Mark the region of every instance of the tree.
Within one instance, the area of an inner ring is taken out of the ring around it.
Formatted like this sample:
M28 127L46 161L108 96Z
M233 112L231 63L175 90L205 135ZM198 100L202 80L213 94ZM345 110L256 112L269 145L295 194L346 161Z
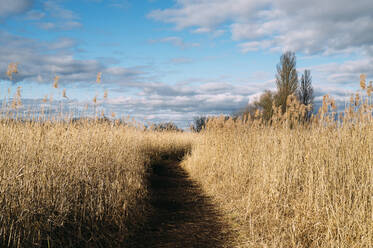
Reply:
M273 105L275 98L275 93L269 90L265 90L263 94L260 95L259 99L257 99L252 103L248 105L245 109L238 113L242 116L246 119L249 114L252 119L255 115L258 110L262 112L261 118L262 118L266 121L270 121L272 117L273 113Z
M300 84L297 95L300 103L305 105L307 106L311 104L311 106L313 105L314 95L313 96L312 78L310 72L310 70L305 70L304 73L301 78ZM310 113L313 111L311 110L312 111L307 111L306 116L306 117L308 120Z
M273 106L274 98L275 94L271 91L270 90L266 90L260 97L259 101L257 101L254 103L262 112L262 116L265 121L270 121L272 117L273 113Z
M204 129L208 120L208 118L204 116L198 116L200 117L195 117L194 119L194 123L191 128L193 132L199 132L203 129Z
M269 90L265 90L263 94L257 99L252 103L248 104L245 108L233 115L234 119L241 117L243 120L248 118L249 115L251 117L249 118L254 118L255 114L258 110L262 112L262 118L266 121L270 121L272 117L273 113L273 105L275 98L275 92L273 92Z
M182 129L179 129L176 124L175 124L172 122L164 122L157 124L153 125L151 129L154 131L164 132L165 131L182 132Z
M282 114L286 112L287 103L286 105L287 97L292 94L295 94L298 88L298 77L296 69L296 57L294 52L287 51L280 57L280 62L277 66L276 84L277 88L276 103L277 106L281 106Z
M311 75L310 70L305 70L304 73L301 78L300 84L297 95L300 102L302 104L306 105L306 106L313 103L314 96L313 95L312 79Z

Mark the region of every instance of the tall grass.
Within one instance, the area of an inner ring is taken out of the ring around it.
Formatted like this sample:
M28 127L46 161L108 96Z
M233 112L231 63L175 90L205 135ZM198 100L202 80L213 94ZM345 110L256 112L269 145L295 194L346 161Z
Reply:
M147 201L149 196L148 187L149 167L154 160L159 160L164 154L180 158L191 146L193 135L170 132L164 133L147 131L141 124L125 119L108 120L97 108L99 104L97 95L93 98L94 112L90 114L87 107L80 117L92 116L88 118L74 119L74 113L63 112L63 101L59 107L60 111L54 112L52 108L53 99L45 95L41 109L26 109L21 100L21 85L13 96L4 99L0 113L0 247L119 247L145 220L153 211ZM7 74L11 81L18 72L18 63L11 63L8 67ZM55 75L51 88L59 89L60 76ZM66 89L62 89L62 98L68 99ZM102 76L101 71L97 76L96 82L100 84ZM109 97L107 89L103 95L103 101ZM115 118L115 113L111 113L111 117Z
M151 210L147 204L147 173L150 162L166 152L178 154L188 147L188 140L171 134L155 134L122 125L114 126L108 123L90 122L77 123L25 122L6 120L0 124L0 246L23 247L37 246L68 247L120 247L121 242L140 224Z
M312 123L304 124L299 117L299 110L303 108L289 98L288 102L290 110L285 116L278 115L273 117L271 126L259 119L243 122L226 121L222 118L209 121L206 129L194 145L191 153L183 164L192 177L198 181L206 192L213 197L237 232L237 247L373 247L373 121L371 99L366 95L358 94L347 108L344 115L339 116L339 121L335 121L336 112L327 112L334 109L334 101L328 97L324 97L324 104L317 116L312 117Z
M244 116L239 120L220 118L210 119L205 130L200 133L160 132L151 131L136 123L129 125L118 122L100 121L97 115L95 120L72 121L61 114L59 118L43 116L47 111L41 110L41 117L28 116L26 121L20 120L25 116L16 111L22 106L20 87L10 103L5 102L0 123L0 247L119 247L145 220L153 211L148 203L148 169L152 161L158 160L165 154L179 157L186 151L191 151L181 164L215 202L223 212L237 235L235 247L373 247L373 148L372 83L367 84L363 75L360 84L363 92L352 96L344 112L337 115L335 101L326 95L318 114L307 120L305 115L311 108L299 104L294 96L288 97L288 111L284 114L274 106L274 115L270 121L264 121L259 110L254 116ZM9 66L7 73L10 79L18 72L17 63ZM99 102L96 95L93 99L95 113ZM55 76L53 87L58 88L59 76ZM98 72L96 82L100 84L102 75ZM61 96L68 98L64 89ZM109 96L106 90L103 99Z

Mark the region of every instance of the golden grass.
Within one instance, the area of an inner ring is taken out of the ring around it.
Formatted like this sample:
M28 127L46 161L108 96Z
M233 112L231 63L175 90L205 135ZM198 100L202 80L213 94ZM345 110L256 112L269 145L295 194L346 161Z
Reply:
M349 106L340 123L333 121L335 112L328 115L321 110L320 115L312 118L312 124L302 125L288 113L284 118L274 116L272 127L257 120L245 123L216 119L209 122L207 128L193 146L192 152L182 164L195 180L196 179L221 208L229 221L237 232L237 247L373 247L373 129L372 106L364 104L371 99L361 97L357 99L359 108L352 111ZM333 109L335 102L327 97L323 101ZM324 106L324 111L329 106Z
M364 74L360 81L361 89L366 93L353 95L343 115L336 122L336 103L331 97L325 96L318 114L305 123L303 116L312 108L299 105L294 95L287 100L288 110L283 116L280 108L274 107L274 115L270 123L263 121L259 110L254 117L243 116L243 122L216 118L209 121L206 129L200 133L156 132L145 130L143 126L96 121L69 122L45 121L22 122L11 120L19 115L11 113L0 121L0 246L23 247L37 246L50 247L120 247L122 242L143 223L152 210L148 204L147 177L149 164L166 154L179 157L186 151L191 150L182 163L193 179L200 183L205 193L213 198L237 234L235 247L373 247L373 152L372 82L367 83ZM20 87L13 98L12 108L16 110L21 104ZM18 72L16 63L7 68L9 77ZM53 87L58 88L59 77L55 76ZM98 73L96 82L100 83L102 75ZM92 100L97 106L97 94ZM61 96L67 97L64 89ZM47 95L42 102L47 103ZM105 90L104 99L108 96Z
M25 247L34 246L74 247L78 246L101 247L120 247L120 243L124 239L142 223L149 210L147 203L147 172L150 162L166 152L178 155L190 146L190 138L182 134L165 134L145 132L126 126L95 122L69 123L47 123L7 121L3 120L0 126L0 246Z
M18 63L13 63L15 62L11 63L8 66L7 72L6 73L10 80L14 79L13 78L13 74L17 74L18 72Z

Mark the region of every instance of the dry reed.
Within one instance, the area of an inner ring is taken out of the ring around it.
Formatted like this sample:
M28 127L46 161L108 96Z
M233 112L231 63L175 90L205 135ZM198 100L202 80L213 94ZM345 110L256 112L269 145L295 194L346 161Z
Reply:
M179 156L190 147L192 136L180 133L158 133L148 132L141 124L122 120L108 121L98 118L75 120L61 112L56 116L48 116L44 110L48 96L42 100L44 105L32 115L26 118L17 112L21 102L21 88L18 87L12 101L13 113L4 108L0 120L0 247L118 247L141 225L152 210L148 203L147 178L151 161L160 159L164 153ZM18 71L15 63L9 66L9 77ZM55 76L53 87L58 88L59 76ZM62 97L67 98L66 89L62 89ZM97 104L97 95L92 101ZM104 99L109 95L105 90ZM49 100L53 102L52 95Z
M172 134L167 135L141 131L127 126L95 122L61 123L3 121L0 126L0 246L24 247L48 245L70 247L82 245L92 247L110 246L117 247L137 225L143 222L148 210L146 200L147 194L146 171L151 159L155 159L164 153L180 154L191 141Z
M352 96L343 114L336 115L336 102L329 96L325 96L318 114L305 121L304 116L313 107L300 105L294 96L287 98L288 111L282 115L281 108L273 106L274 114L270 122L263 121L260 110L253 116L245 116L239 121L214 118L209 121L206 129L200 133L154 132L137 123L91 120L57 122L52 119L44 121L17 121L7 116L0 121L0 246L23 247L38 246L63 247L118 247L144 220L151 211L147 202L147 169L152 160L158 160L164 154L179 156L191 148L191 152L182 163L193 179L200 183L205 193L213 198L237 234L235 247L373 247L373 172L372 168L373 152L372 81L368 85L364 74L359 82L363 93ZM13 99L15 109L21 103L20 88ZM59 76L54 78L54 87L58 88ZM101 82L101 73L97 73L97 83ZM96 95L92 100L96 107L97 101Z
M343 115L336 122L335 101L328 96L324 97L324 103L318 116L313 116L309 124L302 123L292 111L299 111L301 107L292 106L294 98L288 99L289 111L283 116L274 115L271 126L257 119L244 122L216 118L209 121L206 129L195 142L191 153L183 164L192 177L200 183L207 194L213 197L237 232L237 247L373 247L373 201L372 197L373 187L373 120L371 100L366 94L357 94L353 99Z

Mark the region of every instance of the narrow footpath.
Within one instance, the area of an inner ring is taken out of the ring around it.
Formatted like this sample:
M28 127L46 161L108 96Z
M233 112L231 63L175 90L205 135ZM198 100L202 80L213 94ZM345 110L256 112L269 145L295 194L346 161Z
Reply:
M199 186L190 178L185 170L180 166L178 161L172 160L164 160L153 165L153 172L150 178L149 184L151 195L151 202L154 212L149 218L148 222L130 239L129 244L125 247L186 247L202 247L206 248L211 247L230 247L230 232L228 226L222 221L222 217L214 206L211 200L204 194Z

